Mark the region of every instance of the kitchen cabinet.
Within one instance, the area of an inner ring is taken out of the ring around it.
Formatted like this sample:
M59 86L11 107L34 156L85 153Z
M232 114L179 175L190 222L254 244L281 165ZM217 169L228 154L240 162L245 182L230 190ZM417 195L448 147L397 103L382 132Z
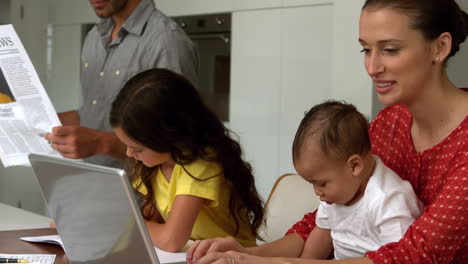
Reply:
M234 4L233 3L233 7L235 11L246 10L259 9L274 8L278 8L282 6L283 2L283 0L233 0Z
M158 8L169 16L179 16L205 14L230 12L278 8L285 7L303 6L312 5L328 5L333 3L333 0L189 0L191 1L183 0L154 0ZM60 0L51 0L55 2Z
M81 106L81 101L82 97L80 81L81 63L81 50L84 39L83 29L81 24L55 24L49 26L48 73L48 77L46 85L46 90L57 112L62 112L77 109Z
M46 81L46 58L47 36L46 32L47 14L47 6L40 1L34 0L11 0L8 6L2 4L1 7L7 7L10 9L1 11L9 14L9 19L1 22L7 24L12 24L20 38L42 82ZM5 168L0 163L0 202L32 211L41 214L45 213L45 204L38 184L31 168L27 167L13 167Z
M286 8L282 10L281 21L281 90L279 135L279 170L277 175L288 172L295 172L292 162L292 153L291 149L296 130L306 111L314 105L322 102L326 99L331 98L331 82L332 24L332 5L324 5L299 8Z
M261 10L233 13L232 22L232 49L230 109L230 128L240 136L242 146L245 153L246 160L252 162L258 188L261 194L267 193L271 187L269 183L269 178L273 179L278 174L279 165L278 150L280 110L278 106L280 102L281 78L281 35L278 29L281 28L281 9Z
M321 5L323 4L328 5L332 4L337 1L335 0L283 0L282 6L285 7L301 6L310 5Z
M10 0L2 0L4 1L0 1L0 25L5 24L11 23L10 20Z
M362 48L358 41L359 33L359 19L361 8L365 0L359 0L349 1L341 0L334 3L333 27L332 30L333 34L332 51L332 98L339 100L344 100L353 104L364 114L370 118L372 112L376 113L381 107L376 97L373 97L371 80L365 70L364 65L364 54L360 52Z
M332 4L298 8L283 8L233 12L232 70L231 75L230 128L239 135L245 152L246 159L252 163L259 191L266 199L276 178L287 172L294 172L291 155L291 146L296 129L306 110L330 96L331 92L331 47L332 25Z
M170 16L181 16L188 15L205 14L216 13L231 12L233 8L233 0L155 0L156 7L166 14Z

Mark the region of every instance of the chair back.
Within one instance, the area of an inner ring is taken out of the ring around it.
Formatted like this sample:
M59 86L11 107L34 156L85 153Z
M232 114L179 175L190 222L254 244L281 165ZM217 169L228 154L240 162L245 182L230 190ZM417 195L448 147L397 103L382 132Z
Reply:
M284 236L284 235L291 226L301 219L307 213L312 212L318 208L319 203L319 199L314 192L313 185L305 181L300 175L288 173L283 175L277 179L271 191L266 204L266 224L260 231L260 235L266 241L256 241L260 244L274 241Z

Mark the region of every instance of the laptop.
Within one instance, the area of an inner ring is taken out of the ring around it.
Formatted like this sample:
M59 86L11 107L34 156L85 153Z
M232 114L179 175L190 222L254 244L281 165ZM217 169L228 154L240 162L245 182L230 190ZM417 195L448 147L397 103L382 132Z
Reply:
M71 264L92 263L106 264L137 263L160 264L135 198L135 193L128 180L123 170L95 165L59 158L35 154L30 154L29 159L41 189L49 211L50 217L54 219L58 233L61 238L68 258Z

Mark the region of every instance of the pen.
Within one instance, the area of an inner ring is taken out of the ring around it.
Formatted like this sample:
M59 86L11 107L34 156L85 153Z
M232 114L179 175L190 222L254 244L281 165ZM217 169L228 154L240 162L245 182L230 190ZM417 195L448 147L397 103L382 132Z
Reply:
M6 258L0 258L0 263L27 263L30 261L21 259Z

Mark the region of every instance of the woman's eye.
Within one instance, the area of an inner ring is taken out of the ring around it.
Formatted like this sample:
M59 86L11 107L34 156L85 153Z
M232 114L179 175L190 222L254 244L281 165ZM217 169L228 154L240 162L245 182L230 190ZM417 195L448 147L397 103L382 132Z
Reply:
M364 48L359 52L366 54L364 55L369 55L370 53L370 49Z
M399 52L399 49L393 48L388 48L384 49L384 52L388 54L392 54L391 55L395 54Z

